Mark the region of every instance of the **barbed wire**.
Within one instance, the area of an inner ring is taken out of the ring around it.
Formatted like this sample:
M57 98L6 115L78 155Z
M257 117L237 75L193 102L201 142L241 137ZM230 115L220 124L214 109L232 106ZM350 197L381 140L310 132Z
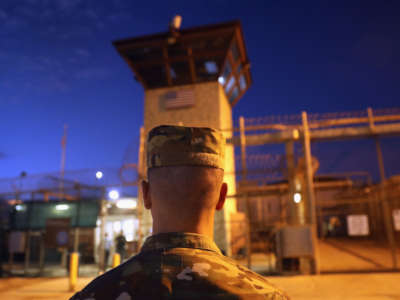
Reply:
M245 118L245 126L269 125L275 124L294 125L301 124L301 115L294 114L292 115L276 115L260 117L252 118Z
M93 190L99 191L103 188L106 188L116 186L120 187L127 186L127 182L134 183L138 176L136 168L104 167L100 168L92 169L67 170L64 172L63 189L66 191L78 190L83 196L87 195L91 195ZM59 172L47 172L49 173L35 174L11 178L4 178L0 179L0 196L5 194L16 193L39 192L47 190L57 191L59 188L62 180ZM96 173L101 172L101 176Z
M247 164L257 164L257 166L264 165L264 164L268 165L272 165L280 162L284 156L283 154L259 153L261 154L252 154L246 155L246 160ZM236 164L240 164L241 160L241 156L236 154L235 158Z
M64 188L68 188L72 189L77 185L82 188L86 187L123 186L136 181L138 177L137 171L134 163L137 158L138 136L130 144L124 156L122 167L106 167L93 169L73 170L65 171L64 180L65 181ZM246 164L250 178L259 178L271 176L276 177L284 174L286 166L286 160L283 153L268 153L269 150L268 145L264 145L259 149L252 149L257 151L252 154L247 153ZM44 189L56 189L61 181L59 172L49 172L49 173L24 176L12 178L0 179L0 197L2 193L11 193ZM270 124L297 125L301 125L301 114L294 114L290 115L278 115L253 118L245 118L245 126L252 126ZM326 120L344 118L364 118L369 116L367 110L326 113L312 113L308 114L308 118L311 123ZM373 116L400 115L400 108L372 109ZM236 169L240 180L241 164L241 158L238 154L235 158ZM300 148L295 148L295 156L299 157L302 153ZM102 179L96 178L96 172L101 171L103 174ZM328 164L328 159L325 155L323 158L323 164ZM330 160L335 161L332 156ZM315 144L313 150L316 151ZM339 169L336 165L334 169Z
M270 125L274 124L291 125L301 125L302 121L301 114L292 114L290 115L275 115L259 117L251 118L245 118L245 127L249 126ZM351 111L340 112L318 113L307 113L308 121L311 123L320 121L331 120L349 118L359 118L368 117L367 109L363 110ZM374 116L384 116L391 115L400 114L400 108L386 108L382 109L373 109L372 111Z

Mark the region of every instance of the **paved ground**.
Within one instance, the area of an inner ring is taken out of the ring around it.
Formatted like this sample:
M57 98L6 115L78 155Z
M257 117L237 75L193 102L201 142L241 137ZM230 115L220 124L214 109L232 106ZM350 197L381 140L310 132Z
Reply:
M332 300L336 299L353 300L400 300L400 273L364 273L362 274L328 274L316 276L305 276L267 277L269 281L286 291L293 300L314 299L321 299ZM391 267L390 250L381 245L372 244L368 241L358 242L337 239L333 240L328 239L320 243L321 261L321 270L326 272L345 271L358 271L373 270L377 271ZM54 266L45 268L44 275L53 278L16 278L0 279L0 300L11 300L68 299L73 294L69 290L68 279L64 277L66 273L64 268ZM274 256L257 253L252 256L253 270L263 273L274 270L275 261ZM77 288L80 289L88 283L97 271L97 266L82 266L80 272L81 273ZM23 273L23 265L17 266L15 274ZM27 274L34 275L39 271L33 267ZM246 260L242 260L242 264L246 265Z
M400 273L373 273L371 274L339 274L312 276L277 277L269 278L269 281L287 292L293 300L317 299L332 300L400 300Z
M321 271L354 270L352 271L361 270L379 270L392 268L392 257L390 248L385 245L381 245L369 240L354 240L343 238L328 239L319 242L321 263ZM400 246L397 249L397 261L400 262Z
M327 239L319 241L320 267L322 273L352 272L365 271L381 271L393 268L390 248L384 245L380 245L368 240L358 240L358 241L346 239L334 238L336 239ZM274 272L276 263L275 256L261 253L254 253L252 256L252 269L257 272L262 273ZM399 265L400 263L400 247L397 250L397 259ZM245 258L240 260L240 263L247 266L247 259Z
M320 264L321 273L332 272L367 271L378 271L387 270L392 268L392 258L390 249L384 245L380 245L375 242L367 240L353 240L342 238L328 238L319 242ZM276 264L275 256L273 254L253 253L252 258L252 269L257 272L264 274L273 274L276 270L275 266ZM25 272L23 263L13 265L13 275L18 276L39 276L39 267L31 264L30 268ZM52 277L63 277L67 275L66 268L61 268L56 264L51 266L46 266L42 274L43 276ZM85 277L90 277L96 275L99 267L93 265L80 265L80 276ZM400 246L397 249L397 261L400 266ZM238 261L247 267L247 259L244 258ZM3 269L8 270L9 268L6 263Z
M25 279L19 278L0 279L0 299L9 300L33 300L68 299L73 293L69 291L69 284L67 278L27 278ZM79 279L77 288L80 289L86 285L90 280L89 278Z
M270 282L286 291L292 300L318 299L333 300L400 300L400 273L375 273L371 274L343 274L312 276L272 277L267 277ZM0 279L0 299L9 300L33 300L68 299L73 293L68 291L68 278L30 278L24 279L18 278ZM80 278L78 284L78 290L89 282L92 278Z
M322 272L326 272L343 270L344 271L351 270L355 271L368 270L375 270L380 269L379 259L366 259L371 257L371 255L365 256L363 258L355 254L360 253L358 252L353 253L346 251L348 249L347 245L340 245L339 243L327 241L327 242L319 242L320 260L320 267ZM352 249L353 251L356 249Z

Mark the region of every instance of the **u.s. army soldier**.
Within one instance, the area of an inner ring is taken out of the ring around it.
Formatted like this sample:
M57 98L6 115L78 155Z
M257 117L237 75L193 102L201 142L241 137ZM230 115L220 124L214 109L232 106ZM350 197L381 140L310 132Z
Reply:
M222 209L227 193L227 184L223 182L225 141L220 132L210 128L203 128L176 126L159 126L150 131L147 141L147 156L148 180L142 183L145 207L151 210L153 218L153 235L147 238L139 254L133 257L123 264L92 281L87 287L73 296L70 300L114 300L153 299L288 299L285 295L261 276L240 265L235 261L222 255L220 251L213 241L214 211Z

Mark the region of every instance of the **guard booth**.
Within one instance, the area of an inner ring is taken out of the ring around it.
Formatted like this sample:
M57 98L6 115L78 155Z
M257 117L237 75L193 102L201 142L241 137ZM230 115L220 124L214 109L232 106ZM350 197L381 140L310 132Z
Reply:
M143 87L145 91L144 108L144 120L143 137L154 127L162 124L207 127L212 127L222 130L227 138L232 137L232 109L248 89L252 82L241 23L237 21L180 30L179 17L178 21L171 25L169 31L157 34L131 38L112 42L114 46L133 72L135 78ZM216 215L214 236L217 244L227 255L231 255L242 246L235 244L236 237L232 225L233 219L237 220L236 200L234 196L236 192L234 149L233 145L226 145L225 180L229 185L227 201L223 210ZM141 156L138 164L144 166L145 159ZM144 220L143 224L152 224Z
M97 199L82 199L74 202L68 201L53 201L49 202L41 201L28 201L13 206L10 212L10 232L8 238L9 263L24 264L24 273L32 267L42 273L45 266L56 265L60 265L66 268L68 254L76 247L80 254L80 259L82 263L93 263L95 250L94 237L100 206Z

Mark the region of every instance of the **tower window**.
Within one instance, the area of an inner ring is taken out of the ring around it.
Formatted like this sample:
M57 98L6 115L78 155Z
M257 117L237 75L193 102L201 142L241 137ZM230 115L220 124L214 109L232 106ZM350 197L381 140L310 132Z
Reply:
M229 102L233 103L232 102L239 96L239 90L237 86L236 85L232 92L229 98Z
M210 74L214 74L218 73L218 69L217 64L213 61L206 61L205 63L205 67L206 71Z
M175 78L171 70L171 76L174 84L187 84L191 82L191 78L190 73L189 66L188 62L184 61L177 61L171 63L171 68L174 72L175 74Z
M223 58L219 57L214 57L210 56L212 57L208 57L200 58L195 60L195 67L197 79L197 82L212 81L213 81L217 80L221 67L223 63Z
M231 65L230 65L229 61L227 61L223 72L222 77L224 78L224 82L226 82L227 78L228 78L232 71Z
M175 80L176 78L176 73L173 68L170 67L170 72L171 78Z
M242 74L239 79L239 83L241 91L245 91L247 86L245 76Z
M231 76L231 77L226 85L225 90L227 94L235 84L235 80L234 76Z
M231 49L232 55L232 57L235 63L238 59L239 60L240 57L236 43L237 42L234 42Z

